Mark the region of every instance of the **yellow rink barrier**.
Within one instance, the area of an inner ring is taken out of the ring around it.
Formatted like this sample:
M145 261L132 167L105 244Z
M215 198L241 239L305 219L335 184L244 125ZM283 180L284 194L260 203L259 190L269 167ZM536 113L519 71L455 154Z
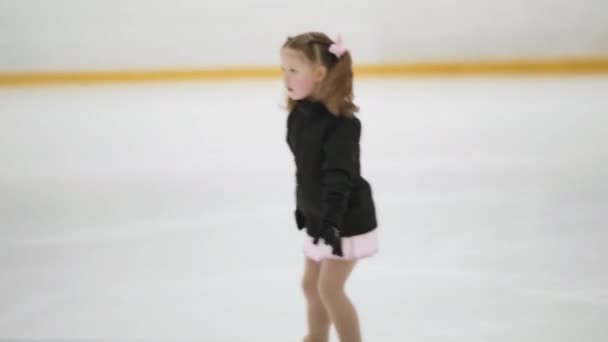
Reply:
M608 74L608 56L604 58L586 59L529 60L458 62L414 63L366 65L356 65L354 70L356 77L432 77L455 76L489 76L520 75L581 75ZM172 82L179 81L216 80L261 79L279 78L281 74L278 66L272 67L228 67L206 68L172 68L153 70L44 71L12 72L0 71L0 87L37 85L120 83Z

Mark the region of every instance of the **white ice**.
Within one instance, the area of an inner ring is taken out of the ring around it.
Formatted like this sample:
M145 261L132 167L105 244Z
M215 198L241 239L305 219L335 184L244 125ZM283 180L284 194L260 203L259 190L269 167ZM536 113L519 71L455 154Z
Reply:
M300 290L302 233L297 231L292 216L294 205L294 165L285 141L285 114L281 108L282 86L276 81L255 81L147 85L0 89L0 340L186 341L221 342L300 341L305 333L304 300ZM528 77L518 78L358 80L356 91L362 123L362 172L372 185L378 213L381 253L361 262L348 282L348 291L360 314L365 342L475 342L608 341L608 77Z

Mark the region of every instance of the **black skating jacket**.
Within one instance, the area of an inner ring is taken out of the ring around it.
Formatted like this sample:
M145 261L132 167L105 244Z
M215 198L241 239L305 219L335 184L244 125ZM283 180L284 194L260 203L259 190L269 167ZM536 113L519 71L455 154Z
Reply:
M301 218L299 225L307 228L308 235L313 236L322 228L324 223L337 227L341 232L343 237L358 235L371 231L377 227L376 213L370 185L360 174L360 148L361 124L358 118L337 117L327 110L323 103L301 100L289 114L287 121L287 143L294 157L296 166L296 216Z

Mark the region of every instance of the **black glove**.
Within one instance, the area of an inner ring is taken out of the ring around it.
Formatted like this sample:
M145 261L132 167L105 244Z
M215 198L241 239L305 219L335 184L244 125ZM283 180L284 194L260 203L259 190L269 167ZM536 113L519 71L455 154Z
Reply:
M323 227L314 237L313 243L316 245L321 237L327 245L332 246L332 254L339 256L343 256L341 240L341 233L339 229L334 226L330 224L324 224Z
M305 226L305 218L301 211L298 209L296 209L295 212L295 217L298 229L300 230L304 228Z

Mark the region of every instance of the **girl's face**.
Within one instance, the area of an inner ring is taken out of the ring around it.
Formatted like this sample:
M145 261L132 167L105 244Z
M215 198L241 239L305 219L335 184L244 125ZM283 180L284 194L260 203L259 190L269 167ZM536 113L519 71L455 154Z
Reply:
M307 59L303 53L289 48L283 48L281 51L281 66L283 74L283 78L289 97L293 100L299 100L304 99L312 95L315 91L325 75L325 68L312 63Z

